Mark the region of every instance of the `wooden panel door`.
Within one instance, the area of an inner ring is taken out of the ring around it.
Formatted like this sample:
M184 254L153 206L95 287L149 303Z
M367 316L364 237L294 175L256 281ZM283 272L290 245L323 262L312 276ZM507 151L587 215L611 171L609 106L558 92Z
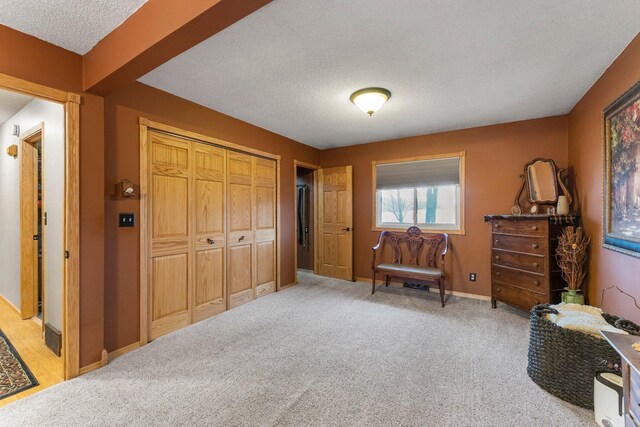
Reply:
M227 234L227 273L228 307L233 308L255 299L254 241L254 226L255 210L254 177L255 157L248 155L229 151L227 163L227 189L228 193L227 220L228 227Z
M149 338L153 339L191 324L192 272L190 249L192 245L191 231L192 227L191 210L191 179L190 164L192 160L190 142L161 133L149 132L150 148L148 152L150 169L149 194L149 217L150 249L148 270L150 274L148 300L149 304L148 311L149 315L148 330Z
M36 145L37 141L32 138L21 139L20 192L20 219L21 223L20 232L20 314L23 319L28 319L38 315L38 281L40 273L39 265L38 242L35 238L41 238L42 234L39 230L38 189L38 151ZM33 138L40 139L42 134L40 130Z
M276 290L276 202L277 180L276 161L262 158L255 158L255 181L256 207L254 269L256 273L256 298L260 297Z
M348 280L353 280L353 243L352 200L352 166L345 166L318 170L318 225L319 229L318 254L318 268L321 275Z
M225 262L225 216L226 150L203 144L193 143L193 200L195 217L194 222L195 232L194 247L194 281L193 322L197 322L226 310Z

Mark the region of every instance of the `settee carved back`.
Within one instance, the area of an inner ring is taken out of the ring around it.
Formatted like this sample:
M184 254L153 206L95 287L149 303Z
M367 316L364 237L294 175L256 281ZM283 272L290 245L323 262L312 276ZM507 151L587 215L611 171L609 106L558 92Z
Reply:
M425 267L437 268L437 260L438 256L444 256L448 250L448 235L443 233L437 234L424 234L417 226L410 226L406 232L383 231L380 236L377 247L379 247L381 243L386 242L391 246L393 253L393 264L419 265L419 258L425 259L426 264ZM407 246L409 258L408 262L403 262L403 256L401 246L403 243ZM421 251L425 253L421 257Z

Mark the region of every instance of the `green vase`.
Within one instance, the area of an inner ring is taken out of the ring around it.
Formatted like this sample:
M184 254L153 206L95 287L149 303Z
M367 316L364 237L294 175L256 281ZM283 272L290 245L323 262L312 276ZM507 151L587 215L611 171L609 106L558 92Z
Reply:
M562 292L561 297L562 302L565 303L569 303L584 304L584 295L580 294L580 290L572 290L568 288L565 287L566 292Z

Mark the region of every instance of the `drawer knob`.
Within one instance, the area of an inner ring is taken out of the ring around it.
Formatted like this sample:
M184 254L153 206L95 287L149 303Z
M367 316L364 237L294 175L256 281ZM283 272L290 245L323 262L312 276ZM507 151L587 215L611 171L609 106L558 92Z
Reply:
M500 260L500 256L498 255L496 255L495 258L496 260Z
M536 249L540 246L538 244L534 243L533 245L532 243L532 248L535 249Z
M499 288L495 291L498 293L502 292L501 291L501 288Z
M533 267L538 267L539 264L536 262L534 262L533 265Z
M533 281L534 285L539 286L540 284L540 282L536 280Z
M497 223L495 224L494 225L495 228L499 228L500 226L501 225Z
M498 277L502 274L500 272L496 272L496 276Z
M530 228L534 231L537 231L538 230L538 226L535 225Z
M499 244L500 240L496 239L495 242L495 244Z

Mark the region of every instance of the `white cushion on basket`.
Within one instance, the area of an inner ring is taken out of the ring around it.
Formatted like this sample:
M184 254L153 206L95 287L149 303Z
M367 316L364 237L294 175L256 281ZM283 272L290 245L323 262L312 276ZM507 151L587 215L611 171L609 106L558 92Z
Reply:
M602 309L595 307L572 303L562 303L550 306L558 310L559 314L547 314L547 319L561 327L572 330L578 331L595 336L595 337L602 338L599 332L604 331L624 334L628 333L609 324L602 315Z

